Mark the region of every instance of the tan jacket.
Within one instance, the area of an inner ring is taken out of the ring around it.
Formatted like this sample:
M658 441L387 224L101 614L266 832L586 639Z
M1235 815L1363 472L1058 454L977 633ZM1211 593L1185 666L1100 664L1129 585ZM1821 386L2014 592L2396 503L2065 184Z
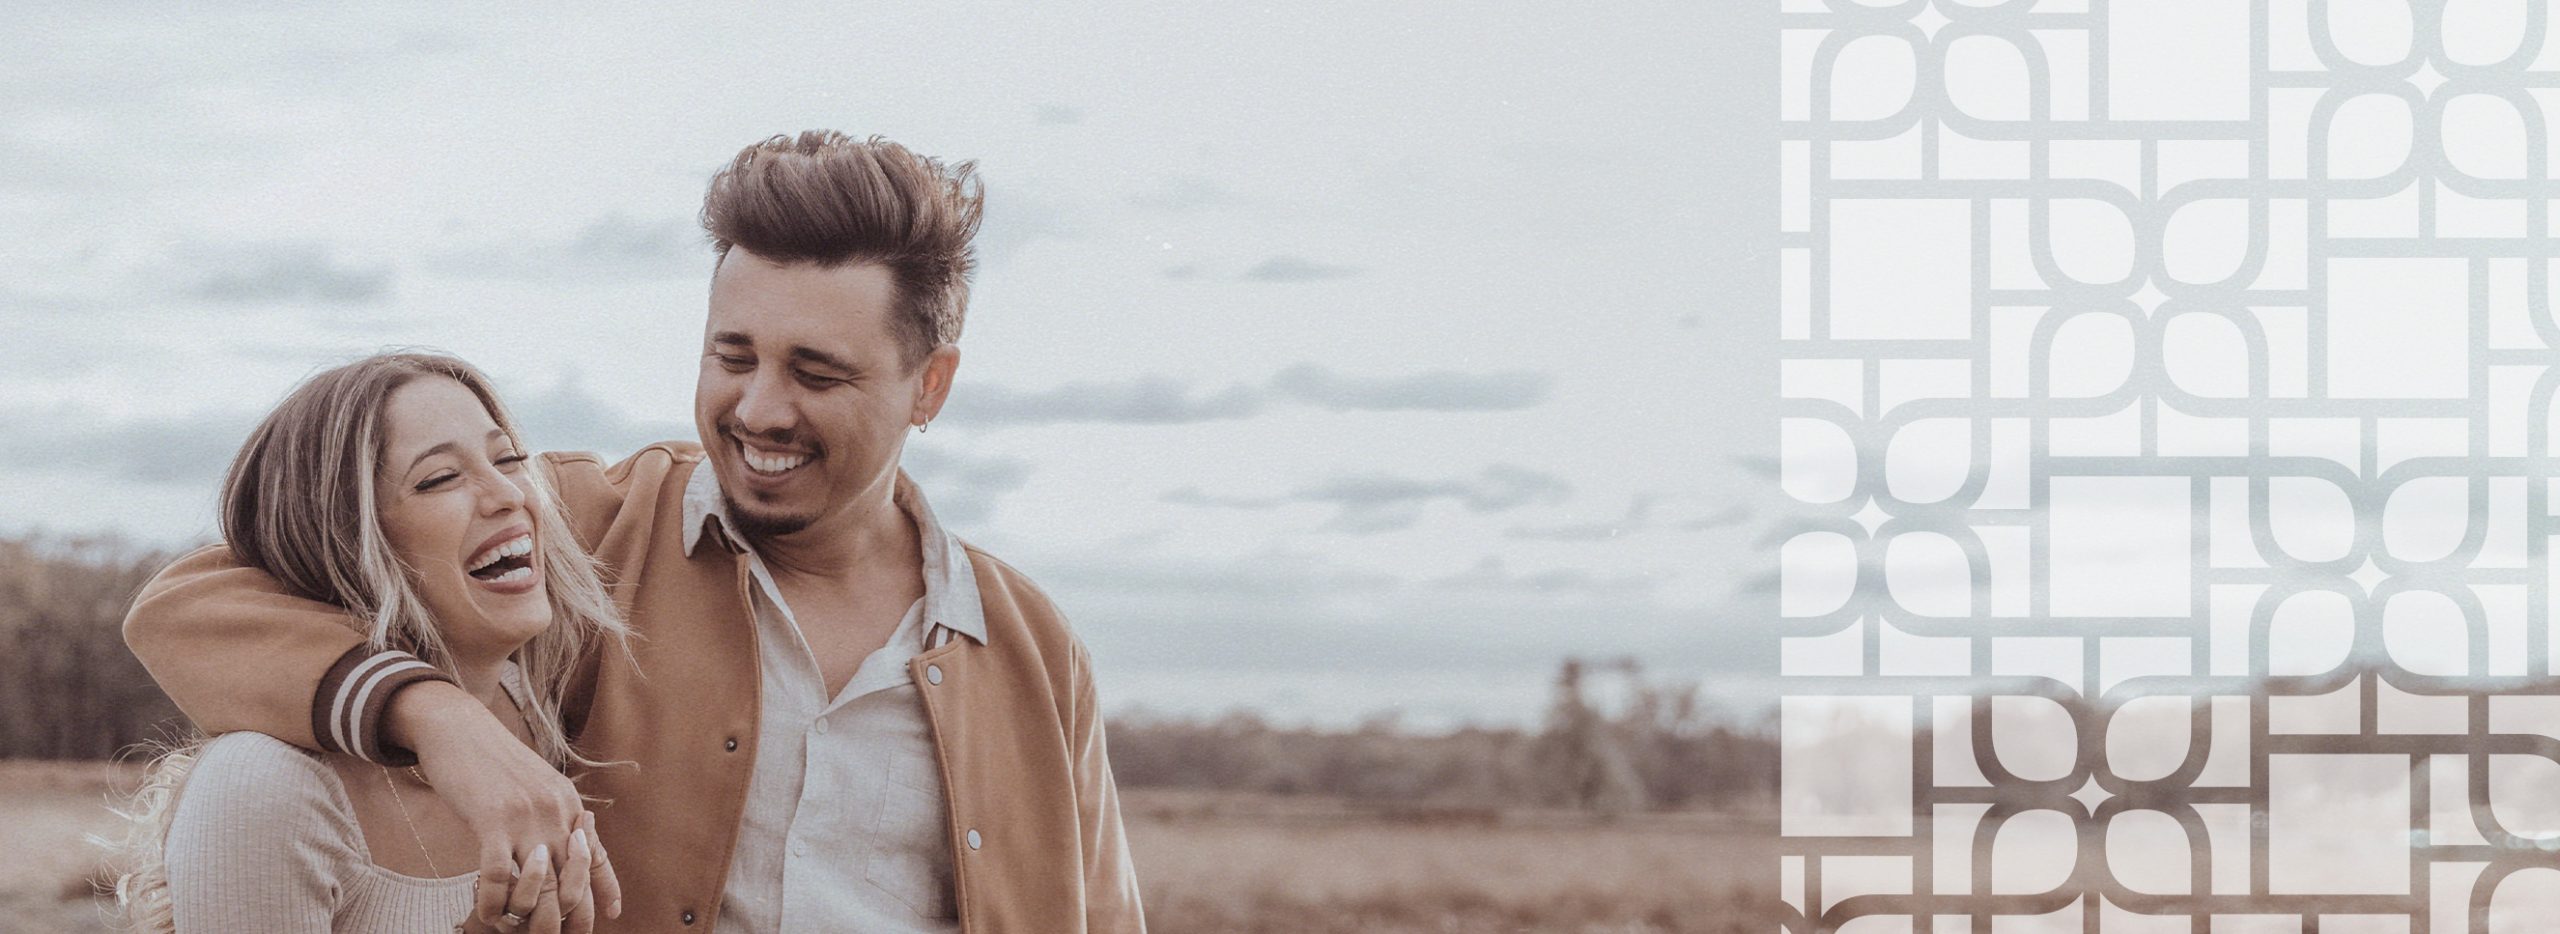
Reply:
M683 488L703 456L695 443L661 443L609 467L589 453L544 456L579 540L601 561L635 632L632 661L591 659L564 705L572 736L587 755L638 764L583 774L581 790L613 800L598 810L600 836L611 845L625 893L625 915L599 929L620 932L701 931L715 923L757 740L758 656L745 557L717 547L684 554ZM911 660L942 765L961 927L972 932L1143 932L1139 897L1121 823L1087 651L1043 593L1015 569L971 546L987 627L986 644L961 635ZM343 610L290 595L269 575L241 566L218 544L185 556L148 583L124 624L127 643L178 705L206 731L257 730L305 747L348 752L397 763L406 754L380 746L379 719L393 691L430 673L367 651Z

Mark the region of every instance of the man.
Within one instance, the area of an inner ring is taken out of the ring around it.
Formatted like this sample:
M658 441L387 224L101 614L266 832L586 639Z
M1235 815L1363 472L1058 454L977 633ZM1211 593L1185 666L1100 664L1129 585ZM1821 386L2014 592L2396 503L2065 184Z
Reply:
M951 390L982 196L968 163L950 169L887 141L812 131L751 145L712 180L701 216L717 250L694 412L701 443L658 443L609 468L589 454L544 457L579 539L606 564L637 637L631 659L591 658L562 705L581 750L628 764L581 776L610 856L598 860L596 893L560 892L569 927L632 931L1143 931L1086 651L1041 592L1013 568L947 534L898 464L907 430L924 430ZM542 846L558 855L582 806L577 792L437 671L397 653L370 653L336 608L298 598L216 545L183 558L147 586L125 624L128 643L180 706L209 732L247 729L396 765L414 759L482 840L479 921L512 932L515 867Z

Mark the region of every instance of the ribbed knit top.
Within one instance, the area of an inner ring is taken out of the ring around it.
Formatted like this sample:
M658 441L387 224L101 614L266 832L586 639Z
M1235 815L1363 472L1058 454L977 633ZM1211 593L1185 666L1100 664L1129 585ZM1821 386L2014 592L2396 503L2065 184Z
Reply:
M382 932L386 934L450 934L472 909L475 874L423 880L374 865L352 804L335 771L313 754L260 733L236 732L219 736L203 747L180 792L165 851L171 901L179 934Z

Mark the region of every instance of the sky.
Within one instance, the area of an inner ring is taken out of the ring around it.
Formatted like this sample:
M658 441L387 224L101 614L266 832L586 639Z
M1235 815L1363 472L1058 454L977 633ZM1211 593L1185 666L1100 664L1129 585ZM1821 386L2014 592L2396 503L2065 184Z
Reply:
M487 6L53 4L17 12L0 51L0 483L0 534L114 534L157 547L211 541L217 480L254 420L308 373L389 346L454 351L493 375L537 448L625 454L653 440L687 438L711 254L696 222L703 185L741 146L810 127L883 135L946 161L974 160L989 194L956 385L944 414L904 458L946 526L1038 580L1093 649L1106 709L1193 717L1249 708L1276 722L1339 725L1393 711L1412 726L1535 724L1561 658L1635 656L1652 677L1747 706L1774 674L1766 535L1775 524L1775 31L1759 11L1639 0L1624 3L942 4L911 9L763 3L749 15L673 3L549 11Z

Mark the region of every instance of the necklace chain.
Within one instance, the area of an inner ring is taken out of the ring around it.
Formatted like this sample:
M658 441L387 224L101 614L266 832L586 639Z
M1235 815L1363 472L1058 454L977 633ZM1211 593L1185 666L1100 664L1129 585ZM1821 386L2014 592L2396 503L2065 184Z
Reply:
M413 841L427 862L432 877L440 879L444 877L410 815L403 798L389 768L383 766L382 771L386 785L391 791L396 805ZM413 766L409 769L414 774L418 770ZM423 777L419 777L423 784Z

